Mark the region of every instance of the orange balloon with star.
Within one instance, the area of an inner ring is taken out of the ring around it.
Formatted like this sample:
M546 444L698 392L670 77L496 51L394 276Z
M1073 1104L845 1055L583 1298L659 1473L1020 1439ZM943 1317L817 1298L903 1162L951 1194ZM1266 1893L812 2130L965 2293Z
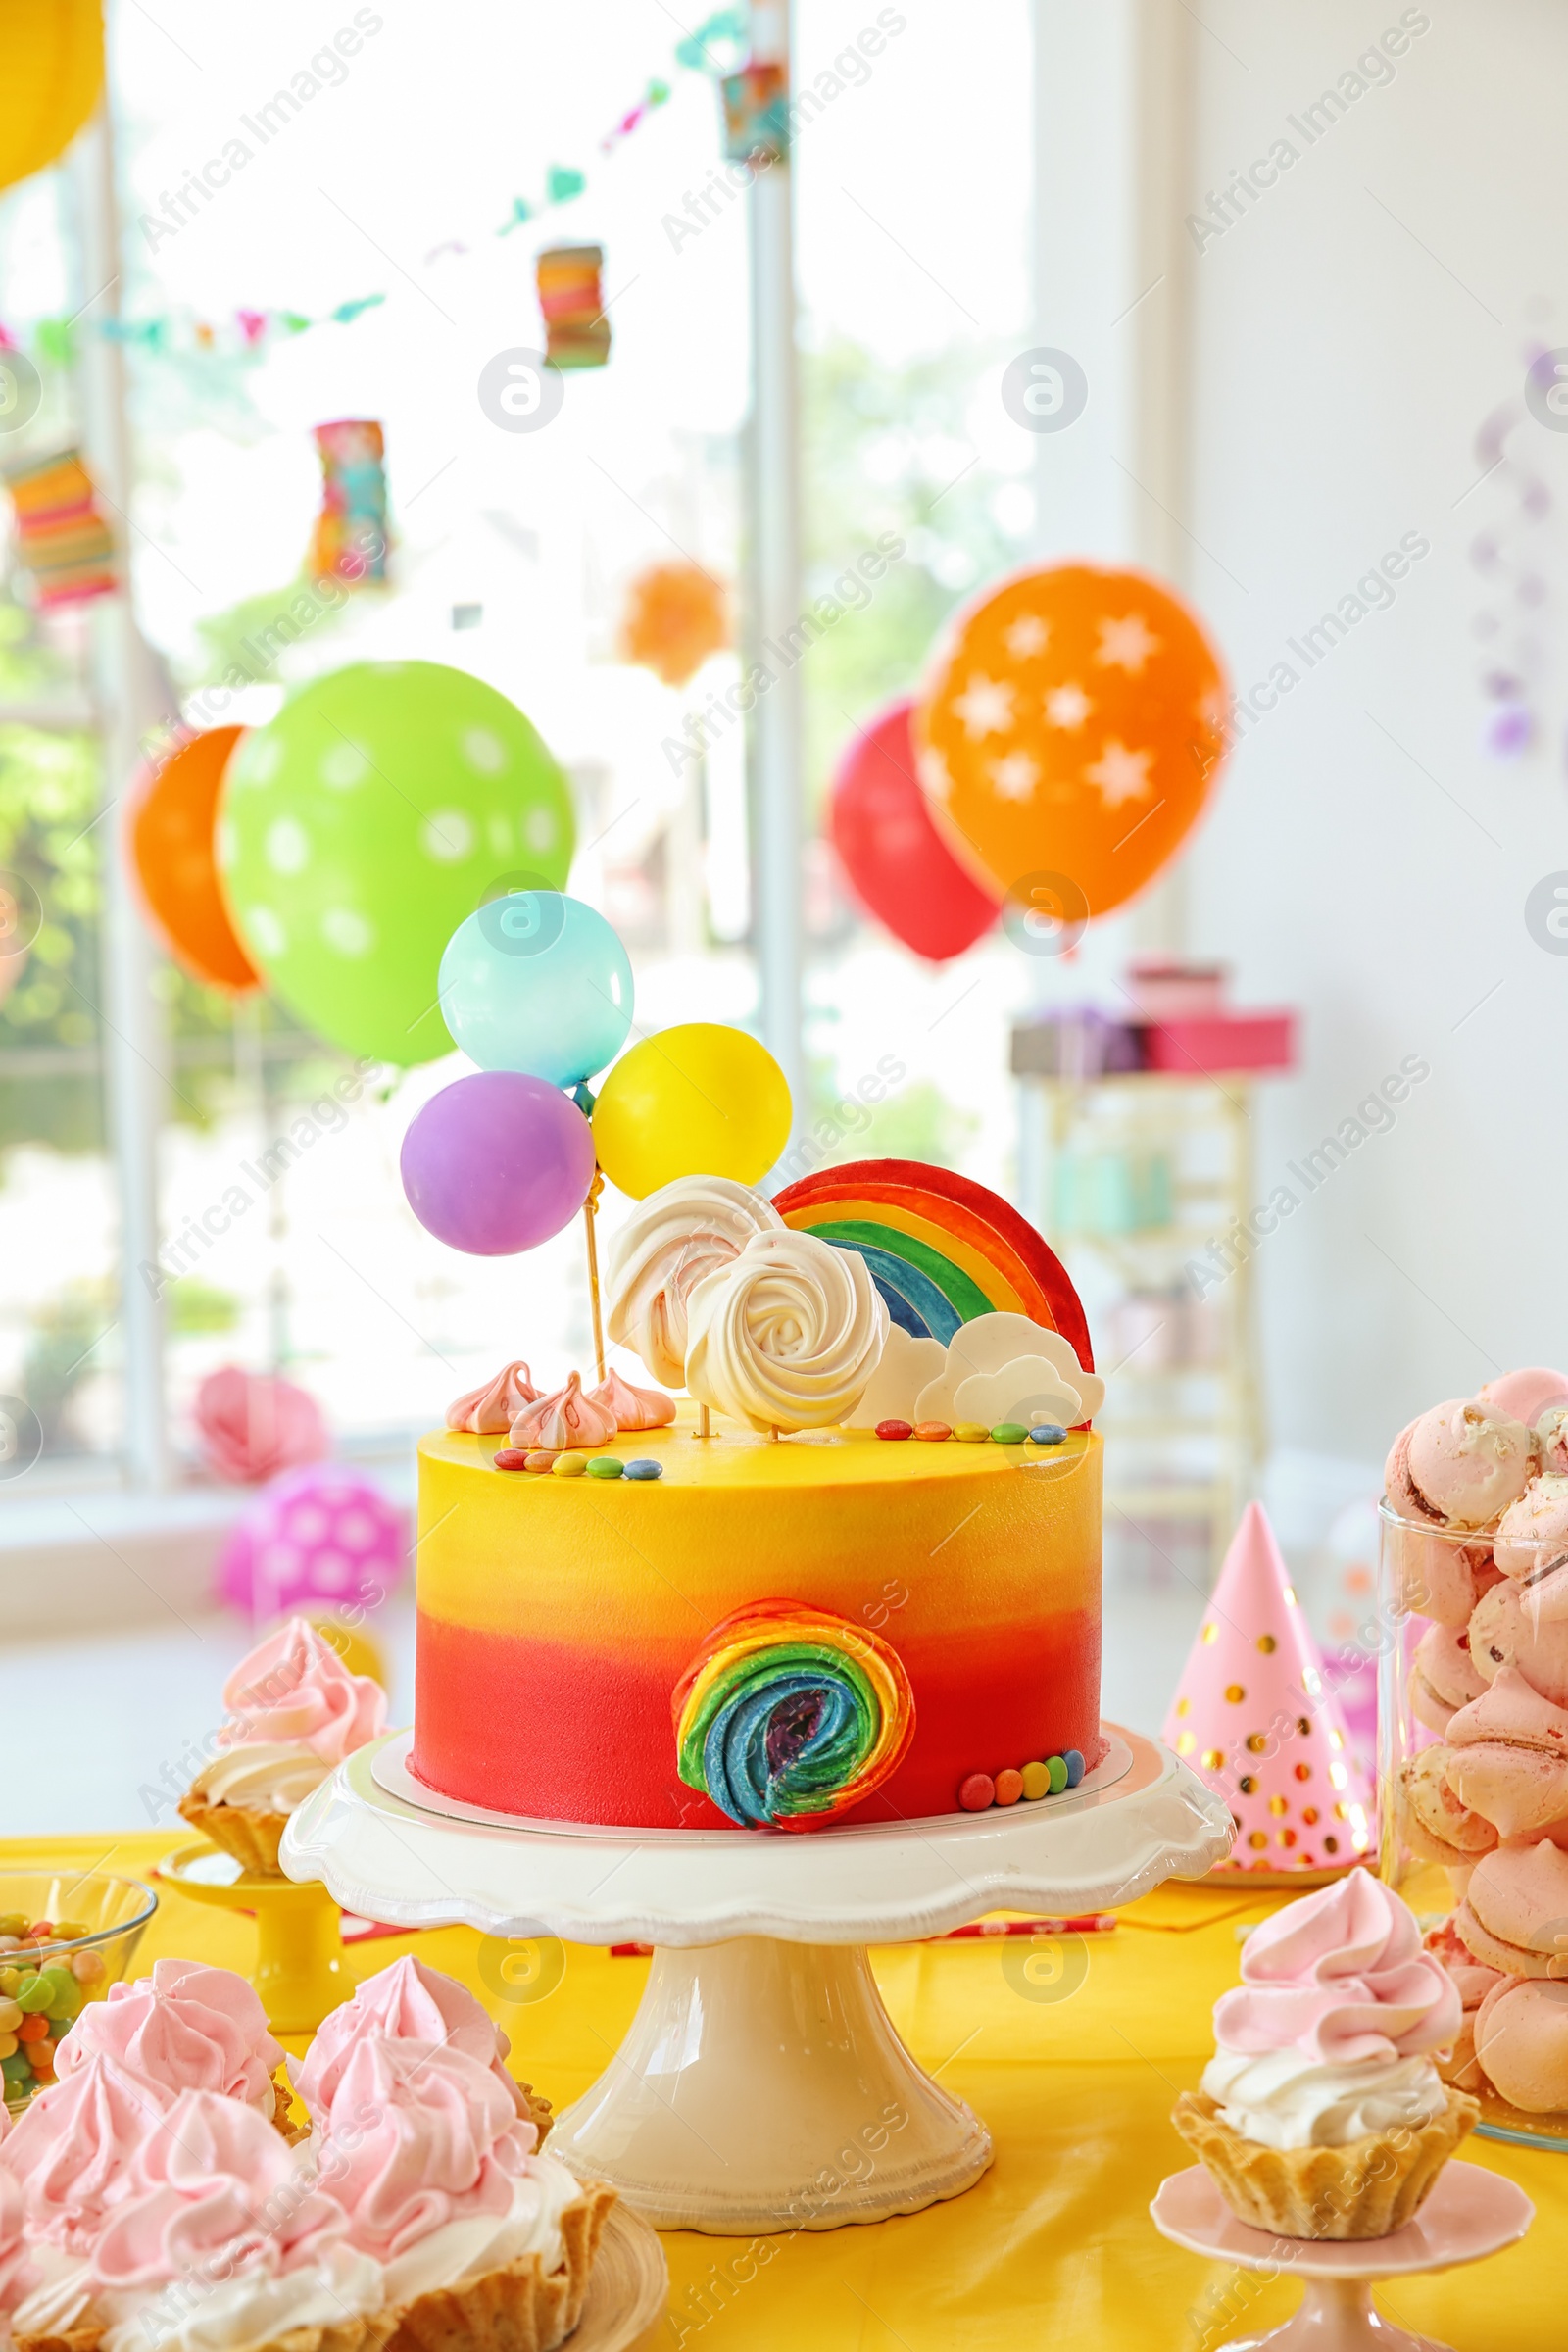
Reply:
M214 835L225 766L244 729L224 725L186 737L164 759L149 763L133 784L128 813L127 846L150 918L172 956L196 979L238 996L256 991L263 985L230 921L216 870Z
M921 781L944 838L979 880L1027 905L1054 903L1063 915L1092 919L1125 903L1156 875L1181 846L1213 789L1227 747L1228 685L1219 659L1200 622L1169 589L1143 573L1075 563L1016 574L959 613L938 646L914 724Z

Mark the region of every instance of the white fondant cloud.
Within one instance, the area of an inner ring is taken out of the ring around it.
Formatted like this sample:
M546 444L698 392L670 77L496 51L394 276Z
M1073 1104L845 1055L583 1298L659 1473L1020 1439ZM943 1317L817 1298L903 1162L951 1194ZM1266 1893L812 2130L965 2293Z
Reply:
M907 1418L980 1422L989 1427L1011 1421L1033 1426L1052 1420L1068 1428L1092 1419L1104 1403L1104 1382L1080 1368L1070 1342L1020 1314L1000 1311L981 1315L960 1326L948 1346L942 1371L922 1388Z
M1076 1390L1068 1385L1045 1357L1023 1357L996 1372L965 1377L952 1391L952 1412L925 1412L925 1395L921 1400L923 1417L950 1419L951 1423L971 1422L992 1428L1004 1423L1021 1424L1028 1429L1049 1421L1068 1429L1089 1417ZM940 1384L946 1393L951 1384Z
M853 1420L856 1427L872 1427L886 1419L915 1420L917 1397L924 1387L943 1374L947 1354L939 1340L913 1337L900 1326L892 1325L876 1371L854 1412Z

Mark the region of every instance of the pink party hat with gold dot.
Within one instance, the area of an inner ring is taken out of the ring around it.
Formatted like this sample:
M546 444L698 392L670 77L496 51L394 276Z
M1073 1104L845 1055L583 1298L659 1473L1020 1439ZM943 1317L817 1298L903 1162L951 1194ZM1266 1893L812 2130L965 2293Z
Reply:
M1164 1739L1228 1804L1238 1829L1228 1871L1329 1874L1372 1857L1375 1843L1372 1792L1354 1757L1341 1704L1326 1683L1318 1650L1266 1516L1257 1503L1250 1503L1235 1534L1164 1728Z

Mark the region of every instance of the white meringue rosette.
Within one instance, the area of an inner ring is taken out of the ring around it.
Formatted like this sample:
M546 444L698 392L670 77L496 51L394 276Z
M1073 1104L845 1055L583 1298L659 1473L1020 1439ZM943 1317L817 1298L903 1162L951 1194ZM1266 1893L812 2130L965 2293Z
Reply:
M944 1349L935 1340L917 1340L894 1328L877 1373L865 1390L855 1417L857 1426L874 1426L883 1419L977 1423L989 1428L1007 1422L1031 1427L1050 1422L1066 1429L1091 1421L1104 1403L1104 1381L1081 1368L1070 1342L1021 1314L996 1310L963 1323Z
M735 1258L697 1286L687 1301L686 1382L697 1400L759 1431L793 1431L840 1424L850 1419L876 1370L889 1335L889 1313L860 1256L784 1227L756 1237Z
M649 1195L608 1242L605 1260L608 1338L633 1350L656 1381L679 1388L685 1381L689 1301L698 1285L732 1262L757 1235L784 1230L782 1218L763 1196L741 1184L715 1175L678 1179Z

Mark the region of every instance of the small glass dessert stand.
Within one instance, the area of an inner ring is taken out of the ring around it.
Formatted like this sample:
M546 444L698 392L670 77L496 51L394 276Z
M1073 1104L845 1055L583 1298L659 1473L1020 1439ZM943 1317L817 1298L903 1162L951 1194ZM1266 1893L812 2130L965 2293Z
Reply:
M1475 2166L1450 2160L1445 2167L1414 2220L1382 2238L1341 2241L1292 2239L1250 2227L1233 2215L1209 2173L1200 2164L1165 2179L1150 2210L1163 2236L1191 2251L1245 2269L1300 2278L1305 2289L1299 2310L1284 2326L1265 2334L1225 2340L1227 2352L1446 2352L1435 2339L1410 2334L1382 2318L1371 2305L1371 2282L1465 2266L1522 2239L1536 2214L1533 2204L1512 2182Z
M1233 1828L1224 1804L1162 1745L1106 1724L1110 1754L1072 1790L1007 1808L809 1836L610 1829L517 1820L439 1796L408 1772L409 1733L396 1734L352 1755L291 1818L280 1858L293 1879L322 1879L344 1908L404 1929L466 1922L493 1937L650 1943L654 1955L641 2004L618 2053L601 2079L560 2117L551 2146L578 2171L609 2181L655 2227L735 2234L877 2222L962 2193L993 2158L985 2125L918 2067L896 2034L872 1977L866 1945L929 1937L999 1908L1066 1916L1124 1905L1172 1877L1200 1879L1228 1851Z

